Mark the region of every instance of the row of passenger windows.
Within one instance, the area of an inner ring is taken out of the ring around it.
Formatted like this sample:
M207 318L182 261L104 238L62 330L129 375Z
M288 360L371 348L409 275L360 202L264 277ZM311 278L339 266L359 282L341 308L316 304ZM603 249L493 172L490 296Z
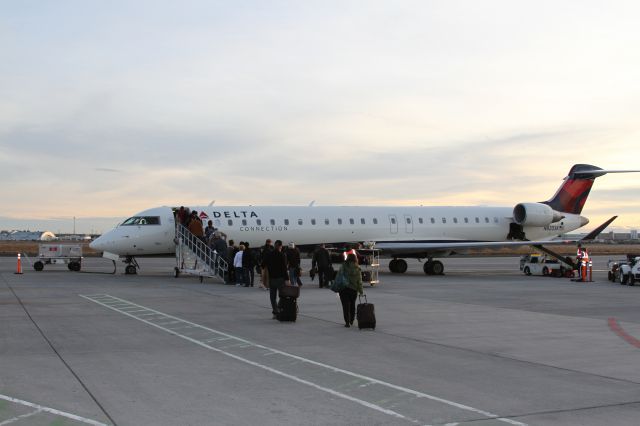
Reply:
M468 224L473 222L467 217L462 218L462 222L456 217L451 219L454 224L463 223L461 222ZM412 225L412 217L405 217L406 225ZM291 223L289 219L283 219L283 226L289 226ZM257 226L262 226L264 222L260 219L256 219L255 224ZM355 225L357 221L353 218L349 218L348 223L351 225ZM427 220L421 217L417 219L419 224L424 224ZM360 218L358 222L362 225L366 225L366 218ZM276 225L276 219L270 219L268 224L272 226ZM392 225L398 224L395 217L391 217L390 221ZM480 217L475 217L474 222L479 225L482 221ZM310 220L311 225L316 225L319 223L315 218ZM443 224L447 223L448 218L444 217L439 218ZM241 223L244 227L248 225L247 219L242 219ZM436 218L431 217L429 221L432 225L436 223ZM490 217L484 217L483 219L484 223L490 223ZM343 219L338 217L337 222L338 225L343 225ZM301 226L304 225L303 219L298 219L297 224ZM330 225L330 219L324 219L324 225ZM376 226L378 223L378 219L373 217L372 222ZM499 223L499 219L495 216L492 221L497 224ZM229 218L228 223L229 226L233 226L233 220ZM218 226L220 224L219 220L216 220Z

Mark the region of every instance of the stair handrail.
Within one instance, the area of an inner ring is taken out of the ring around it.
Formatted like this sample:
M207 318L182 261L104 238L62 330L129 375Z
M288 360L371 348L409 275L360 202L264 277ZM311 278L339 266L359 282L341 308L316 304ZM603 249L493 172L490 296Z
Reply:
M176 229L176 237L183 247L190 251L205 267L209 268L214 275L224 279L224 275L228 269L228 263L225 258L225 253L217 253L202 240L189 231L188 228L181 224L177 224Z

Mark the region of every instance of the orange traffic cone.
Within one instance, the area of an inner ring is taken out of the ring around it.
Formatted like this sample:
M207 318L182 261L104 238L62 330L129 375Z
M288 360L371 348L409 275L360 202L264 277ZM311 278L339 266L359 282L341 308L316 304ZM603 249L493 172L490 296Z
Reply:
M17 261L17 265L15 274L23 274L22 270L21 259L21 255L22 254L18 253Z

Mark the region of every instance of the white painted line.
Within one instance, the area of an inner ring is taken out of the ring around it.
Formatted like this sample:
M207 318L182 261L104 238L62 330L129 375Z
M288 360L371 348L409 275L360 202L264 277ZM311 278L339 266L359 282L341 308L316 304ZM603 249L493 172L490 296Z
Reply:
M1 426L7 425L15 422L42 412L42 410L38 409L34 411L33 412L15 417L2 422L0 425Z
M33 413L30 413L30 415L36 414L39 412L46 412L78 421L88 424L96 426L107 426L107 424L103 423L90 419L81 417L76 415L40 405L26 401L25 401L0 394L0 399L11 402L30 407L37 409L37 411Z
M529 426L523 423L463 404L389 383L353 372L328 365L272 348L267 347L230 334L219 331L130 302L111 296L114 299L155 312L168 318L176 319L192 326L224 336L221 340L236 340L257 348L263 349L274 354L279 354L299 361L324 368L337 373L341 373L361 380L393 389L412 395L418 398L423 398L463 410L475 413L486 417L517 426ZM112 307L88 296L80 295L82 297L150 325L201 346L262 369L342 398L395 417L418 423L418 421L407 417L401 414L372 403L339 392L259 363L209 345L201 341L179 333Z

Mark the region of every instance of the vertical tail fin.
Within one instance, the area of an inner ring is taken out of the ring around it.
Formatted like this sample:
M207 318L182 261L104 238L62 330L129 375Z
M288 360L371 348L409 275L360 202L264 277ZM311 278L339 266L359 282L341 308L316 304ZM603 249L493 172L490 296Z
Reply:
M592 187L594 179L607 173L598 167L586 164L576 164L570 170L562 185L551 199L542 203L548 205L556 211L573 214L580 214L586 201Z

